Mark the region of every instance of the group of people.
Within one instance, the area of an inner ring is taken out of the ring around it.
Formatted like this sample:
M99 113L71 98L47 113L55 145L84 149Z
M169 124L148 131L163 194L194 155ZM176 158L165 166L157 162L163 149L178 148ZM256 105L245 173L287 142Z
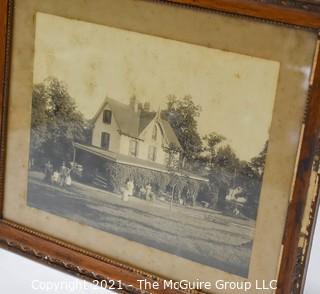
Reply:
M60 186L63 187L67 186L71 186L72 182L71 177L71 168L67 167L65 161L63 161L61 166L60 166L59 170L54 170L53 164L49 160L45 165L44 172L45 176L44 177L44 181L51 184L55 184Z
M146 199L144 200L153 201L154 199L154 193L152 192L152 188L151 184L148 183L146 186L142 186L140 189L139 194L141 195L139 195L140 197Z
M126 182L126 186L121 189L122 196L122 200L127 201L128 201L130 196L133 196L135 188L134 182L132 179L128 179ZM154 194L152 191L152 187L149 183L140 188L138 196L143 199L150 201L153 201L154 199Z

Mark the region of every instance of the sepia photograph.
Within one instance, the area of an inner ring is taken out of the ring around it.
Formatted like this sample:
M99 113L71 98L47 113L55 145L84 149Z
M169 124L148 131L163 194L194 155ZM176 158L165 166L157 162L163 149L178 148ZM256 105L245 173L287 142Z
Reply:
M261 190L268 151L269 129L271 124L280 66L279 62L122 29L37 12L34 53L31 131L30 136L27 204L32 207L165 252L229 273L248 278Z

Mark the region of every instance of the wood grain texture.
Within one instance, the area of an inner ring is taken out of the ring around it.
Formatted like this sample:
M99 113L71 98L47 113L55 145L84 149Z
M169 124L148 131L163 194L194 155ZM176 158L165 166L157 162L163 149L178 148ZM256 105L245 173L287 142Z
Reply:
M320 198L319 195L320 190L320 186L317 186L317 191L314 202L312 206L312 211L310 216L310 222L308 230L308 234L307 238L310 238L307 240L306 255L302 264L303 270L301 274L301 279L299 282L301 289L302 293L304 292L307 275L308 267L312 249L313 237L315 233L316 226L319 209Z
M123 291L131 293L140 292L138 280L146 279L151 282L157 280L161 283L162 279L151 274L126 266L116 262L109 262L105 259L101 258L95 258L93 253L90 255L85 254L86 250L73 246L64 247L62 242L59 244L52 242L43 236L32 234L23 230L20 230L2 221L0 224L0 244L8 249L20 250L25 255L29 255L45 264L53 264L64 270L68 270L83 277L87 277L92 280L107 280L122 281ZM163 289L161 286L160 289L153 289L152 293L174 294L187 293L179 290Z
M126 287L123 291L130 292L139 292L137 280L146 278L151 281L156 279L161 280L161 278L115 261L113 261L85 250L52 238L48 238L40 234L17 225L9 225L2 217L4 190L6 134L6 115L8 108L7 103L8 95L7 88L9 81L9 73L8 68L10 61L10 56L6 53L7 43L9 0L0 0L0 105L1 109L0 114L0 225L0 243L5 247L24 254L44 263L57 266L61 269L70 271L75 274L91 279L105 279L122 280ZM283 255L280 270L277 294L290 294L291 290L298 247L298 243L302 218L306 201L308 185L317 141L319 137L320 121L320 56L315 72L314 84L311 90L310 106L307 114L306 125L302 146L298 170L291 207L288 213ZM310 6L304 7L305 3L309 2L313 5L316 1L304 1L302 6L278 5L272 0L255 1L249 0L170 0L166 2L178 3L235 14L258 18L264 20L278 22L305 27L320 31L320 14ZM182 293L179 291L159 290L152 293ZM280 1L284 3L293 1ZM13 20L9 16L10 23Z
M5 159L6 133L6 123L7 101L7 89L6 85L8 81L7 73L8 65L6 62L6 57L7 39L9 6L7 5L9 4L8 0L1 0L0 3L0 84L0 146L0 219L2 216L3 207L4 187Z
M311 88L309 108L308 109L305 128L298 166L290 209L288 213L284 243L283 242L284 247L278 280L278 287L277 294L289 294L291 290L293 279L294 281L294 272L297 253L298 255L298 243L300 236L301 226L308 193L308 190L313 163L314 158L318 149L318 145L320 125L320 52L315 58L317 59L314 75L314 80Z
M168 2L184 4L210 9L231 13L253 17L260 18L267 20L305 27L313 29L319 30L320 26L320 13L319 11L303 9L303 5L299 8L286 5L276 5L273 1L236 0L221 0L217 1L213 0L168 0ZM279 4L286 2L287 1L279 1Z

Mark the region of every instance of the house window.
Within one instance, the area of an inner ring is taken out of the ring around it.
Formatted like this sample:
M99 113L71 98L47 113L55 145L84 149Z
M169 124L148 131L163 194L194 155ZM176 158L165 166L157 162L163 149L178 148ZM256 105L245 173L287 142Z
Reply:
M109 149L110 141L110 134L106 132L102 132L101 135L101 148L106 149L104 150L108 150Z
M138 142L134 140L132 140L130 141L129 150L129 155L137 157L135 156L137 156Z
M104 110L103 113L103 122L109 124L111 124L112 114L111 110Z
M157 130L157 125L155 124L153 128L152 137L153 140L157 140L157 134L158 128Z
M149 160L156 161L156 151L157 151L155 146L149 146L148 157Z

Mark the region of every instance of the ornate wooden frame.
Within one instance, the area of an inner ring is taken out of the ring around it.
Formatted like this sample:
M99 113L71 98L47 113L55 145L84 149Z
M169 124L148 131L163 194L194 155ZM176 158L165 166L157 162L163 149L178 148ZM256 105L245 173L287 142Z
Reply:
M86 250L32 230L23 226L4 219L2 215L4 192L6 142L7 113L8 109L8 89L10 58L10 39L12 22L13 0L0 0L0 103L1 107L0 116L0 230L0 245L11 250L28 256L28 257L91 280L95 279L113 281L121 280L124 292L140 292L137 279L161 280L161 278L152 274L104 257ZM308 187L319 140L320 130L320 53L318 49L314 68L312 84L310 88L309 103L306 113L305 127L292 199L288 212L286 229L283 240L283 252L278 279L278 285L277 294L301 293L308 255L308 249L311 242L315 216L318 204L318 200L315 195L313 209L310 218L309 234L306 238L306 248L301 259L299 243L302 220L306 203ZM169 2L187 5L260 19L272 22L287 24L310 29L319 34L320 30L320 1L316 0L211 0L169 0L163 2ZM164 293L162 289L152 291L156 293ZM181 291L164 290L168 293Z

